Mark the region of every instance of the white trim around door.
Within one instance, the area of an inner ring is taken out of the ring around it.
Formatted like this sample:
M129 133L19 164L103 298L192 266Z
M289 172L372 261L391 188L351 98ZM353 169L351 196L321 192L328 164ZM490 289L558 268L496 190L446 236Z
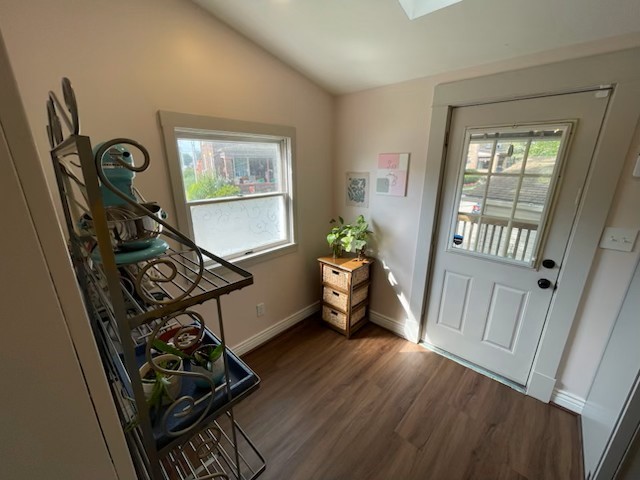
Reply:
M556 375L608 214L627 151L637 124L640 111L640 48L617 52L439 85L434 92L427 158L410 306L416 317L424 319L432 265L446 151L446 144L451 113L454 107L483 104L589 90L606 85L612 88L611 98L592 161L586 184L579 201L578 211L558 283L561 287L555 296L550 308L526 388L527 394L545 402L550 401L556 381Z

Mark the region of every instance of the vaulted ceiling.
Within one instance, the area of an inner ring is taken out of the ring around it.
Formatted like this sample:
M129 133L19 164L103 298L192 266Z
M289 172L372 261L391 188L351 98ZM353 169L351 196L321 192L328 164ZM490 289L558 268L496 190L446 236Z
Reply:
M464 0L410 21L398 0L193 0L214 15L282 60L334 93L346 93L568 46L623 35L640 34L640 0Z

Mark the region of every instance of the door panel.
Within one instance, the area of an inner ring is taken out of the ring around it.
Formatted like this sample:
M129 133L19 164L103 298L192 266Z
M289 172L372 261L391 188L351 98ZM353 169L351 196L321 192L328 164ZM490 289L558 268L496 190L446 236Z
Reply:
M516 289L503 285L495 284L490 304L486 327L483 336L483 341L512 352L514 347L516 338L521 326L524 312L528 297L528 293L524 291Z
M438 323L457 331L461 331L466 314L468 303L468 298L472 280L471 277L447 271L445 274L441 306L438 318Z
M454 109L449 137L441 211L426 321L424 341L518 383L525 385L529 373L561 266L580 195L607 105L607 97L590 92L578 93ZM555 260L555 268L541 267L542 258Z

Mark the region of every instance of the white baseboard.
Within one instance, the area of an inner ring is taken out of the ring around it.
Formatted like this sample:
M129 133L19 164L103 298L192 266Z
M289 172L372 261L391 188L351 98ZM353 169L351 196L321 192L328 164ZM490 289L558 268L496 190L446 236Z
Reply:
M415 342L416 340L408 337L405 327L404 323L386 316L374 311L370 310L369 313L369 320L373 323L392 332L397 335L410 341Z
M581 414L583 410L586 400L571 393L560 389L555 388L550 401L560 406L577 414Z
M555 386L557 382L556 378L553 378L540 372L533 370L531 373L526 386L526 394L544 403L549 403L553 394Z
M260 346L294 325L320 310L320 302L315 302L281 321L271 326L259 333L241 342L232 348L235 353L240 356Z

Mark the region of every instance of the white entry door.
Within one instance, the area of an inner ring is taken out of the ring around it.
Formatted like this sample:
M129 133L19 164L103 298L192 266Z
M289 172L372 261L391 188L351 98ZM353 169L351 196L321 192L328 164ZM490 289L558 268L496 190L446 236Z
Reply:
M555 288L563 288L556 284L581 194L608 101L608 91L599 90L454 109L448 143L442 203L428 305L424 341L522 385L526 383Z

